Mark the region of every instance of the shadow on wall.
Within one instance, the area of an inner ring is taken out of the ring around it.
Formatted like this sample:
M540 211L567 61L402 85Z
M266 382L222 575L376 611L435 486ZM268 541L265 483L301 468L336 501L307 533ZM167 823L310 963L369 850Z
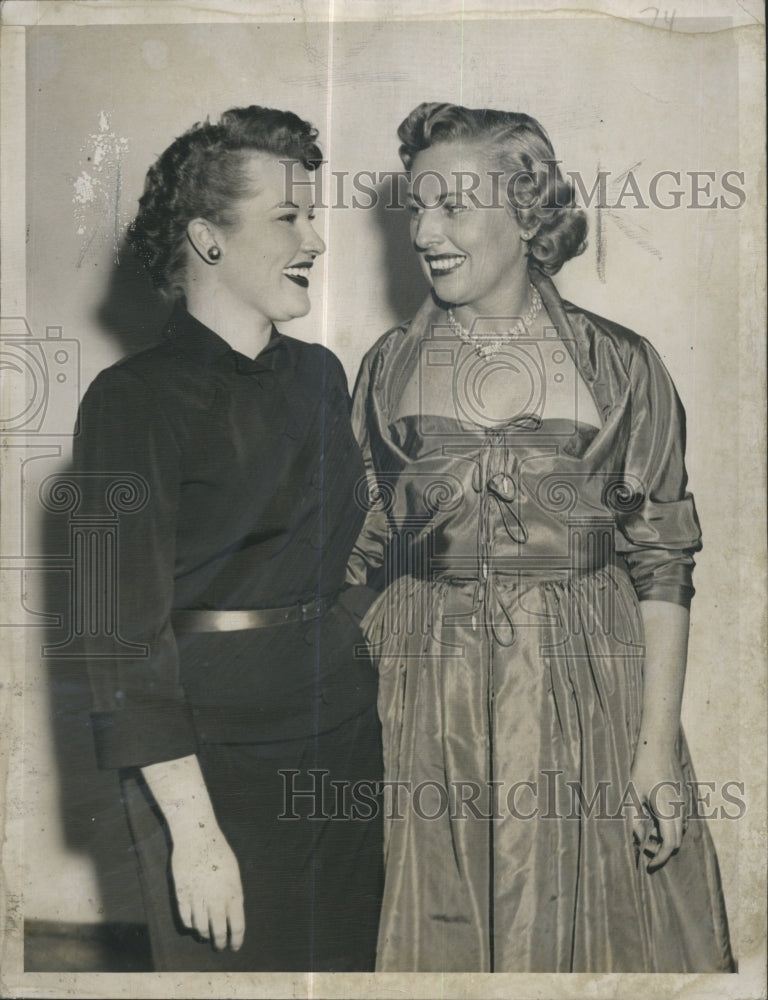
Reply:
M96 307L93 318L95 323L120 344L122 356L128 356L155 345L161 338L161 332L170 312L170 304L153 288L147 273L124 239L117 258L113 264L104 298Z
M57 909L64 921L71 910L73 920L82 920L76 914L96 908L99 921L119 925L141 923L143 915L136 864L121 800L117 773L97 769L90 721L91 699L86 661L77 656L77 646L67 643L73 636L77 581L74 550L75 525L72 518L75 509L73 498L63 486L53 502L39 505L43 553L64 565L46 573L44 610L56 623L45 628L42 643L46 649L43 658L55 760L58 771L59 805L66 849L89 857L95 869L101 900L72 900L71 909L66 900L57 900ZM124 245L112 270L103 300L95 307L94 320L116 342L123 357L157 344L170 308L151 287L149 280L128 246ZM56 473L55 483L65 483L72 470L71 466Z
M389 184L383 183L378 186L375 215L385 250L385 273L387 305L399 322L411 318L424 300L429 290L413 249L410 237L407 212L404 207L395 207L391 204L392 196ZM402 190L398 202L404 205Z
M64 507L60 512L43 510L44 551L48 557L62 557L69 567L47 573L45 612L57 618L57 623L46 628L43 640L45 646L44 663L55 760L58 771L59 807L66 848L74 853L86 855L94 866L99 888L98 920L106 922L129 923L140 921L143 916L136 865L121 801L117 773L97 769L90 719L91 699L86 662L77 656L77 646L67 643L72 639L76 581L73 553L72 508ZM96 906L97 900L72 900L72 915ZM67 920L67 900L57 900L57 910ZM56 482L66 482L70 468L56 474Z

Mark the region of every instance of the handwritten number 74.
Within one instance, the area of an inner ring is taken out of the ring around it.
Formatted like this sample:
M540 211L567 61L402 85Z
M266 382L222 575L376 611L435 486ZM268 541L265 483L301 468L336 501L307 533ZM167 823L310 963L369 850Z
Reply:
M667 30L672 30L676 14L676 9L672 9L672 11L666 10L662 13L660 9L656 7L649 6L644 8L639 12L641 15L648 11L653 11L654 15L652 23L652 27L656 27L661 14L662 16L662 23L667 25Z

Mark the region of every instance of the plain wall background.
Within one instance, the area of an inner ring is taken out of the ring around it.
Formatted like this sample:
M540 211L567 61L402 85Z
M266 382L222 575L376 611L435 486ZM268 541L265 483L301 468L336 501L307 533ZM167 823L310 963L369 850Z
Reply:
M543 123L565 168L581 172L590 187L599 166L617 178L630 167L646 182L660 170L723 172L740 168L736 108L739 97L735 43L727 32L678 34L627 21L570 18L561 20L340 24L310 23L30 29L27 52L27 316L36 337L53 325L81 344L80 393L102 367L155 341L167 310L125 256L116 252L152 159L193 122L233 106L254 103L289 109L314 122L332 170L398 170L396 127L422 99L527 111ZM737 530L738 452L734 440L738 396L738 242L741 211L691 209L690 188L680 209L625 209L601 213L605 245L605 280L597 274L595 209L590 210L590 247L556 279L562 295L650 337L676 381L689 418L688 468L706 545L698 560L684 719L699 779L720 782L741 777L738 739L740 682L735 636L745 594L731 545ZM73 665L42 662L37 631L29 636L25 703L25 918L69 920L141 919L133 868L122 816L113 807L114 778L94 771L81 681ZM318 215L330 251L313 273L313 312L284 330L309 340L322 340L339 354L352 382L363 352L388 326L409 315L427 292L408 245L406 213L331 208ZM61 456L26 463L26 551L52 551L62 544L57 527L42 527L36 487L67 462L67 443ZM739 823L719 820L710 824L719 853L732 925L738 932ZM73 425L79 394L69 391L51 395L50 410L60 428ZM27 607L41 610L46 600L43 573L27 578Z

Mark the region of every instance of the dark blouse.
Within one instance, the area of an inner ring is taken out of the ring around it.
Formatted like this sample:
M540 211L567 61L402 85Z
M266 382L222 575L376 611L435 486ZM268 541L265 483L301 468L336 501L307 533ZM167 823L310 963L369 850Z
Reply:
M140 656L89 659L97 750L101 766L141 765L194 753L198 739L219 742L296 738L329 728L360 712L373 701L375 680L370 664L354 652L356 621L338 603L318 621L239 632L174 635L172 613L178 609L242 609L280 607L336 593L343 584L346 561L364 517L353 496L364 467L350 427L347 382L339 360L321 345L304 343L274 331L267 347L253 360L237 352L178 305L165 329L165 342L104 370L91 385L81 405L73 462L78 473L127 473L143 477L149 498L139 512L121 516L119 527L118 630L122 641L141 644L147 652ZM99 502L86 491L83 510Z

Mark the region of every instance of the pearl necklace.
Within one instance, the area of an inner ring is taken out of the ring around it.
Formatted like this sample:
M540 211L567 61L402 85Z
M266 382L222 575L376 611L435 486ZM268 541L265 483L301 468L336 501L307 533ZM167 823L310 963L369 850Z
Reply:
M542 300L538 290L530 284L530 293L531 303L527 312L522 318L518 318L512 326L503 331L498 332L478 333L473 330L468 330L459 323L455 316L452 308L447 309L447 319L448 325L453 333L466 343L471 345L480 357L487 357L495 355L505 344L511 341L528 335L528 329L542 308Z

